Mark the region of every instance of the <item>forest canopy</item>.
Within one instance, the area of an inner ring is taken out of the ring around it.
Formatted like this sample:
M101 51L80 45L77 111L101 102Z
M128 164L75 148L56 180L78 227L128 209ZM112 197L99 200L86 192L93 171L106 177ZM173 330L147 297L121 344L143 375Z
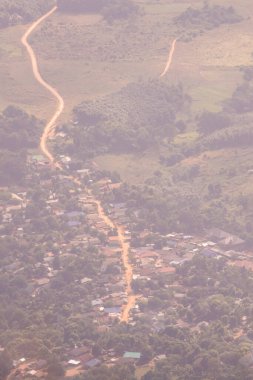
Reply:
M25 172L26 156L27 149L35 148L37 147L41 130L41 123L33 116L31 116L22 110L13 106L8 106L0 115L0 176L1 180L0 183L6 184L20 182Z
M174 135L176 127L178 114L184 110L189 104L191 100L189 96L185 93L181 85L173 86L165 84L157 80L152 80L130 84L120 91L110 96L102 98L96 102L84 102L74 109L74 117L79 127L72 129L75 152L83 158L104 152L109 152L113 153L122 152L126 153L146 150L150 147L160 143L165 139L171 139Z
M50 9L50 7L54 5L54 1L52 0L0 0L0 28L2 28L14 25L19 24L27 23L37 18Z
M192 7L188 7L185 11L175 18L175 22L178 26L182 27L186 30L193 30L197 31L210 30L218 27L224 24L233 24L242 21L242 18L236 11L232 6L226 7L219 5L210 5L206 3L201 7L203 8L196 9Z
M138 5L134 4L132 0L58 0L58 6L59 10L64 12L81 13L86 13L90 12L94 13L101 13L107 21L112 21L115 19L123 19L135 14L138 12Z

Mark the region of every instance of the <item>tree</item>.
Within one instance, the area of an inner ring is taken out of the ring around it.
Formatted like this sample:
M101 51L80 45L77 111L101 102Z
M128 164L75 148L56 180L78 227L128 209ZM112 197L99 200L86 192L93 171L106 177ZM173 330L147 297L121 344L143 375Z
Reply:
M51 378L53 379L58 378L64 376L64 372L65 374L63 367L59 361L59 359L55 357L51 358L51 359L47 369L48 374L48 378L51 379Z
M225 114L221 113L216 113L205 111L199 116L198 121L198 128L201 133L206 135L218 130L229 127L231 125L231 121L229 117Z
M11 359L9 355L6 351L3 351L0 355L0 380L5 380L7 375L9 374L13 366L12 360Z

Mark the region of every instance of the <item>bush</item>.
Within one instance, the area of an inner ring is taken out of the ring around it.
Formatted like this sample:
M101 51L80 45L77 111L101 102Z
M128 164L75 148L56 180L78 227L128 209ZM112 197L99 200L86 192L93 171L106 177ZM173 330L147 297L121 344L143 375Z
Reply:
M184 12L175 19L176 24L187 29L198 29L200 33L204 29L209 30L218 27L223 24L231 24L239 22L242 20L242 17L237 14L233 7L225 7L218 5L208 6L210 5L206 4L200 9L195 9L190 7Z
M221 113L216 113L204 111L200 116L198 119L198 128L200 132L201 133L206 135L218 130L229 127L231 125L231 121L229 117L225 114L220 112Z
M50 7L54 5L54 1L52 0L0 0L0 28L2 28L13 25L18 24L26 23L31 21L37 18L43 14L50 9Z
M92 12L101 13L107 21L111 22L116 19L122 19L127 18L132 15L138 13L138 5L134 4L132 0L109 0L111 1L105 0L58 0L58 7L60 11L67 12L79 13Z

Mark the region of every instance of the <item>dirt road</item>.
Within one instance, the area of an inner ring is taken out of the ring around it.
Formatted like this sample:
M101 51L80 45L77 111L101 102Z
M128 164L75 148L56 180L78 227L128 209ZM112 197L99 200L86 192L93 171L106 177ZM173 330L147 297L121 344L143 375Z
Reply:
M118 235L119 239L122 249L122 257L125 270L126 289L127 295L128 300L126 305L123 308L121 317L121 321L124 322L128 322L130 310L135 306L136 300L136 296L133 294L131 285L133 276L133 270L132 266L129 261L129 252L130 246L125 237L125 232L123 227L119 227L117 228L118 232Z
M171 46L169 53L169 56L164 70L161 74L160 77L162 77L166 75L166 74L169 70L172 63L174 52L175 54L175 51L177 39L174 39Z
M109 227L113 229L117 229L117 232L121 248L123 264L125 269L126 292L127 294L127 303L123 306L120 320L127 323L129 319L130 310L135 306L136 296L132 292L131 284L133 275L133 269L129 261L129 251L130 247L128 242L126 241L124 229L123 227L120 227L113 223L113 222L105 213L102 207L100 202L96 200L95 202L97 206L99 215Z
M51 118L48 122L45 128L41 137L40 143L40 147L44 155L48 158L51 163L55 163L55 165L59 167L53 156L50 152L47 146L48 138L55 128L56 122L62 113L64 109L64 101L56 89L47 83L42 77L39 70L38 65L37 59L34 51L28 41L28 39L35 29L44 21L54 13L57 9L57 7L54 7L47 13L40 18L31 25L23 36L21 40L22 43L25 47L30 57L33 73L36 80L47 90L53 95L57 102L57 106L56 110Z
M61 165L57 161L53 155L49 150L47 145L49 137L54 135L56 123L64 109L64 101L56 89L47 83L42 77L40 73L36 56L34 51L28 41L28 39L34 30L57 10L57 7L54 8L36 21L31 25L21 39L22 44L25 46L30 57L34 77L41 85L53 95L57 102L57 106L53 115L46 125L43 132L40 142L40 147L43 153L55 167L61 169ZM94 202L97 206L99 215L109 227L117 229L118 237L121 245L122 257L125 270L126 287L127 297L127 304L122 309L121 321L128 322L130 310L134 307L136 298L132 293L131 285L132 277L132 267L129 261L129 245L126 241L123 228L116 226L113 222L105 213L99 201L94 198ZM80 181L77 178L71 177L75 183L81 185Z

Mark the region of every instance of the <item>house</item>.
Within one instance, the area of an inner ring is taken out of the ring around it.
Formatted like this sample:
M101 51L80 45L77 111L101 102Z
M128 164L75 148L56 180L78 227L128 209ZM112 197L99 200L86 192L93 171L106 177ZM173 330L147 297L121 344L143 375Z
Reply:
M106 247L104 247L103 250L103 254L109 257L109 256L113 256L121 254L119 253L121 252L117 249L114 249Z
M84 215L84 212L80 211L70 211L72 212L68 212L64 215L69 219L75 219L79 217Z
M93 359L94 359L91 353L86 353L86 354L79 356L78 355L78 359L81 363L83 365Z
M110 236L108 240L109 242L109 246L112 247L120 247L120 244L118 236Z
M161 274L168 273L175 273L176 269L175 267L169 266L167 267L162 267L157 270L158 273L163 273Z
M78 360L76 360L72 359L68 361L68 364L72 366L77 366L81 364L82 363Z
M204 247L206 247L210 246L211 247L216 245L217 244L211 241L205 241L207 242L203 242L201 245Z
M159 354L161 355L157 355L154 359L154 361L158 361L165 360L166 359L166 355L164 354Z
M204 248L200 253L205 257L210 258L218 258L216 257L220 254L218 252L212 249L208 248Z
M93 307L98 306L102 306L103 305L103 301L100 299L96 299L98 300L92 300L91 303Z
M130 361L133 360L135 361L140 359L141 357L141 353L139 352L125 352L123 356L123 359L127 359L127 360L129 359Z
M217 228L214 228L208 231L208 237L212 239L216 242L222 247L228 249L233 249L238 248L242 249L245 245L245 241L239 238L238 236L228 233Z
M86 346L81 346L83 347L76 347L72 350L69 353L68 351L68 355L75 358L88 353L90 352L90 348Z
M42 360L38 360L34 365L34 369L39 370L45 369L46 368L48 364L46 360L40 359Z
M104 312L108 314L120 314L121 312L121 307L119 306L115 306L117 307L109 307L104 309Z
M93 368L101 364L101 361L99 359L93 358L95 359L92 359L88 361L85 363L85 367L89 369Z
M68 221L67 225L70 227L76 227L81 225L81 222L77 221Z
M45 286L45 285L49 284L50 280L47 278L42 278L37 280L36 279L36 284L39 286Z
M33 376L32 377L36 375L37 373L37 371L35 370L31 370L27 372L28 377L29 376Z
M81 284L85 284L93 281L91 280L93 279L86 277L84 277L84 278L80 280L80 282Z
M137 250L137 255L139 255L139 257L143 259L146 258L151 258L156 259L160 256L159 255L157 252L153 251L146 251L138 252Z
M243 249L245 246L245 241L236 236L232 235L229 235L224 239L219 242L219 245L225 249L235 249L235 248L239 249Z
M209 230L208 229L207 235L210 239L215 241L219 241L226 238L229 234L226 232L218 228L213 228Z
M90 173L90 169L78 169L77 172L79 175L84 176L88 176Z

